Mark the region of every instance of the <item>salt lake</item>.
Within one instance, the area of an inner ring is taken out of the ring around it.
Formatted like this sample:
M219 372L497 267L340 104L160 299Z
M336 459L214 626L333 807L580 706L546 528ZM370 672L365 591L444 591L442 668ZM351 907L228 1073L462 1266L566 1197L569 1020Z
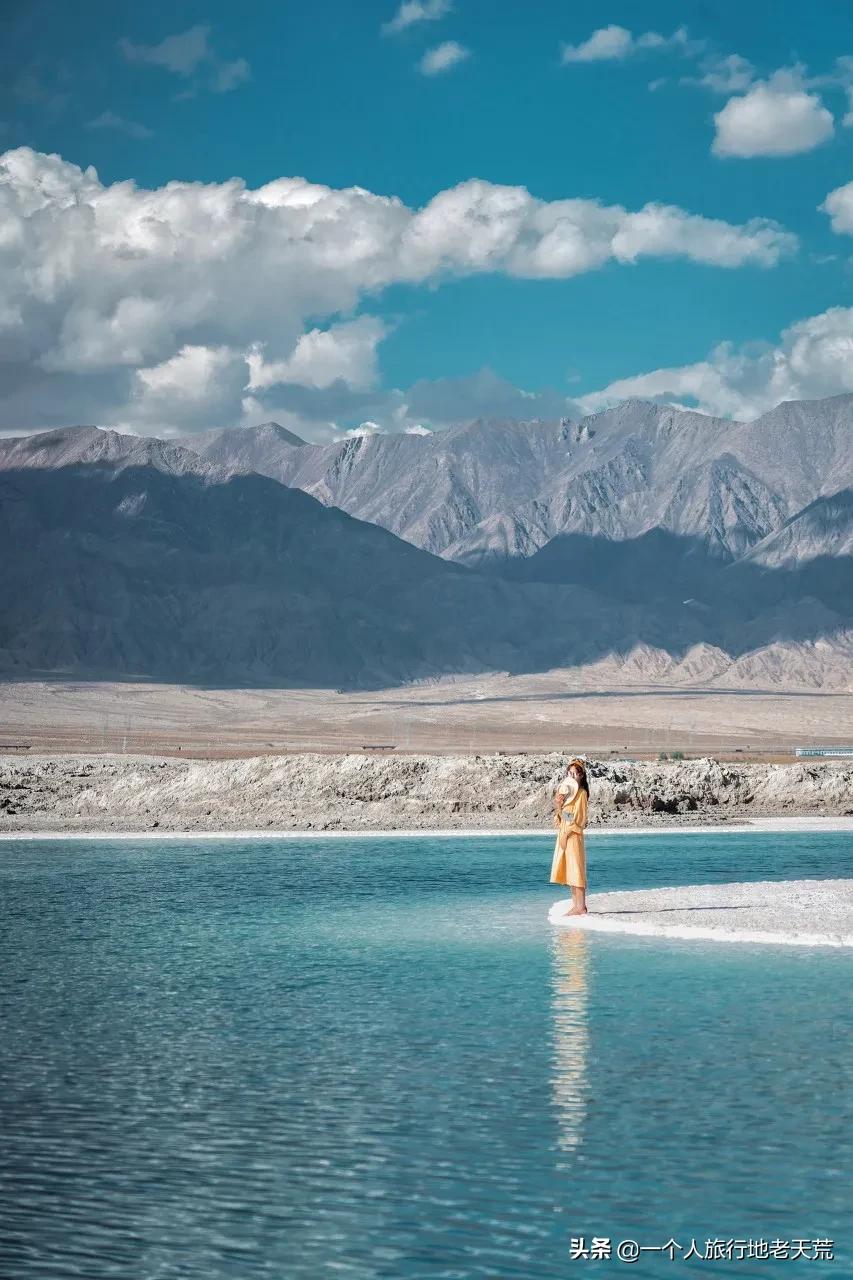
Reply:
M853 1274L853 951L604 934L552 928L547 908L566 892L546 883L554 838L534 836L452 838L7 841L0 848L3 929L0 938L0 1272L5 1277L223 1278L348 1276L446 1279L612 1275L843 1276ZM853 876L850 833L798 831L598 836L588 844L591 893L683 885ZM617 1246L635 1241L637 1261L616 1261ZM729 1257L703 1258L719 1241Z

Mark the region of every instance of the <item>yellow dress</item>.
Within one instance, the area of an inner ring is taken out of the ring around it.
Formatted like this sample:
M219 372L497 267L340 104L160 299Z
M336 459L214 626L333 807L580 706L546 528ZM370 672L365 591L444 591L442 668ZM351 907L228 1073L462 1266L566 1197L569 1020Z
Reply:
M586 791L579 787L573 798L564 801L551 868L550 882L585 888L587 883L585 849L583 832L587 824L588 800Z

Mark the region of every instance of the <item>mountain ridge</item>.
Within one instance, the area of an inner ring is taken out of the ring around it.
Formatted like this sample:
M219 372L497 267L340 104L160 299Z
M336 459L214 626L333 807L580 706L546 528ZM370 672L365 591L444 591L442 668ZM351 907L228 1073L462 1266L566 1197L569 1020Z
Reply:
M0 582L11 605L0 634L0 667L128 672L174 678L307 682L363 687L455 672L533 670L616 661L630 678L645 666L650 678L785 682L847 687L853 617L853 397L789 404L743 425L637 400L577 421L479 419L438 434L352 437L325 445L309 444L275 422L165 441L87 426L0 440L0 540L6 559Z
M369 687L455 672L539 668L586 659L635 626L663 643L663 626L581 589L556 600L539 584L518 586L472 573L268 478L247 472L213 483L207 475L166 473L153 466L25 468L0 473L0 588L7 603L0 627L0 667L8 672L61 670L95 677L119 673L170 680L279 681L302 685ZM548 608L556 626L547 632L531 625Z
M44 466L96 461L119 466L147 460L166 470L203 472L193 453L217 476L253 470L390 531L425 550L466 564L486 564L528 555L562 532L599 533L624 540L657 527L706 540L732 559L738 559L816 499L853 484L853 395L822 400L784 402L753 422L740 423L635 399L577 421L476 419L430 434L369 434L322 444L310 444L273 421L249 427L219 429L167 440L123 435L107 428L75 427L0 441L0 468L24 465Z
M475 420L428 435L372 435L320 445L304 445L267 452L259 442L253 445L252 466L269 475L383 527L435 554L467 564L486 564L528 554L561 532L604 532L615 538L632 538L655 527L706 538L724 554L736 559L814 499L853 482L853 395L819 401L785 402L753 422L741 423L635 399L579 420ZM198 446L200 453L227 467L234 429ZM194 448L192 437L182 437L185 447Z

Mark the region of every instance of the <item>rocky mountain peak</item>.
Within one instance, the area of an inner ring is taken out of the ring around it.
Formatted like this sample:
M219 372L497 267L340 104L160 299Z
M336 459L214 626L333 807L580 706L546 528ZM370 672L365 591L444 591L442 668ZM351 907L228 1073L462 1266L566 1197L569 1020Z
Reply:
M270 420L251 427L237 429L250 433L258 440L274 440L297 447L305 446L307 442L293 432L274 421Z

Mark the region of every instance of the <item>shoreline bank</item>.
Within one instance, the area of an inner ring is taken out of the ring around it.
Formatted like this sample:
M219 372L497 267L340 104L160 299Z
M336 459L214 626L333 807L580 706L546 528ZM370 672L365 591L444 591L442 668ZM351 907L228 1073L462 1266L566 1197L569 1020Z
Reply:
M75 840L127 840L192 841L342 839L361 840L395 838L554 838L554 827L541 828L457 828L364 830L225 829L217 830L86 830L0 831L0 842L16 842ZM853 836L853 817L824 817L809 815L759 819L748 822L733 822L728 824L696 823L689 825L666 824L620 827L598 826L587 830L587 839L603 836L701 835L716 834L849 832Z
M170 835L346 835L387 833L508 833L553 834L551 796L567 765L564 755L411 756L391 759L351 754L334 757L310 753L292 756L258 756L242 760L192 761L135 756L0 756L0 835L98 834L115 837L135 833ZM722 762L707 757L696 760L656 762L590 760L591 800L589 834L623 829L627 831L755 828L762 821L853 818L853 761L800 761L788 765Z

